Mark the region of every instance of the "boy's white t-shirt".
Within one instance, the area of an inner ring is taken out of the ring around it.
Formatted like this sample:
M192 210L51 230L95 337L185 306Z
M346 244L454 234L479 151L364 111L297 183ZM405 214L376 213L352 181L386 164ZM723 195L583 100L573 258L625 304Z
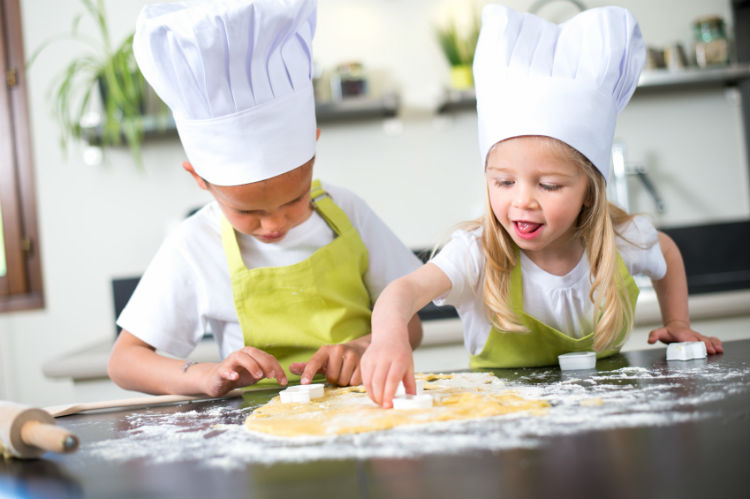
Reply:
M206 333L212 333L217 342L222 359L245 345L235 309L227 262L221 238L220 208L214 200L185 220L166 238L145 272L132 296L117 320L118 325L161 352L183 358L190 353ZM346 214L360 235L369 252L369 265L364 279L373 303L389 282L416 269L422 263L395 235L362 199L346 189L322 183L323 187ZM334 232L319 214L314 212L304 223L291 229L281 241L269 244L260 242L254 237L237 233L243 260L248 268L291 265L309 257L318 249L333 241Z
M521 251L521 261L524 311L544 323L576 339L593 330L593 304L589 298L590 286L588 258L585 252L575 268L565 275L559 276L548 273L539 267ZM448 292L434 301L438 305L454 305L463 323L465 348L473 355L481 353L492 327L487 310L483 303L481 286L485 260L481 245L481 228L470 232L462 230L454 232L451 239L431 261L441 269L451 281L452 287ZM666 263L660 248L657 231L648 219L642 216L637 216L619 228L621 236L616 237L617 248L631 275L641 274L659 280L666 274Z

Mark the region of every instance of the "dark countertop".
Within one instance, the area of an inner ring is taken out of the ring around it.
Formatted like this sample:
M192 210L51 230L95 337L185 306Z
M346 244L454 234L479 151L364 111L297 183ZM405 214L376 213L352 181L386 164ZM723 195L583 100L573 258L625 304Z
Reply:
M81 449L70 455L45 454L45 460L0 462L0 497L22 498L249 497L463 497L676 497L749 497L750 487L750 339L725 343L725 354L698 361L666 362L664 348L630 352L597 362L597 371L562 372L557 368L496 370L495 374L523 395L547 398L552 406L547 415L510 417L437 427L342 438L339 443L311 442L289 444L255 438L239 426L252 408L268 400L274 393L255 393L244 400L214 401L76 415L58 419L58 424L71 430L81 438Z

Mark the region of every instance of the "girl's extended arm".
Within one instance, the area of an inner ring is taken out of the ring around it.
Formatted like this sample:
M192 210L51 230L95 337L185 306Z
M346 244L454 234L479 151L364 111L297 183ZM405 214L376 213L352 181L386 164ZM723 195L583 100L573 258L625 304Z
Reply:
M116 384L125 389L155 394L182 394L187 395L204 394L214 397L223 395L234 388L253 384L263 378L276 378L281 385L286 384L286 377L281 366L275 358L267 353L252 347L247 347L232 353L219 363L200 363L192 365L182 360L165 357L157 353L153 347L127 331L123 329L114 345L107 368L108 375Z
M717 338L704 336L691 329L688 308L688 298L687 279L681 254L677 246L671 238L664 233L658 232L659 241L662 252L666 261L667 271L662 279L652 281L657 296L664 326L654 330L649 333L648 343L652 344L659 340L665 343L689 341L703 341L706 345L707 354L723 353L722 342Z
M409 322L422 307L451 288L451 283L447 276L434 264L428 263L413 272L392 282L386 287L377 300L372 314L372 336L371 343L361 360L362 379L371 399L384 407L391 407L393 398L399 382L403 381L407 393L414 393L416 388L413 370L412 347L410 343Z

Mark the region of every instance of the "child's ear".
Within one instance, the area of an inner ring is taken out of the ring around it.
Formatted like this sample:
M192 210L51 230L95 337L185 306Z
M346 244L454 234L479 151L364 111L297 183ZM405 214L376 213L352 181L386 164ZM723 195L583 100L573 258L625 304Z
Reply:
M191 163L185 160L182 164L183 168L193 177L198 187L204 190L208 190L208 186L205 180L199 175L195 171Z

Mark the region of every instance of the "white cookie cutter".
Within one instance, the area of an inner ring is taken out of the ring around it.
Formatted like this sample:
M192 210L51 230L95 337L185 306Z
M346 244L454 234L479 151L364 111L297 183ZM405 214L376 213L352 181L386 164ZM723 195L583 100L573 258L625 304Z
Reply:
M596 353L592 351L585 351L581 352L574 352L558 355L559 365L562 370L575 370L594 369L596 364Z
M686 360L706 358L707 354L705 343L701 341L697 341L695 342L683 342L671 343L667 346L666 359L668 360Z
M292 386L279 392L282 403L308 403L313 399L321 398L324 394L324 385L321 383L312 383L314 384L298 385Z
M433 407L433 397L429 394L420 394L418 395L402 395L393 398L393 409L401 410L404 409L425 409Z

